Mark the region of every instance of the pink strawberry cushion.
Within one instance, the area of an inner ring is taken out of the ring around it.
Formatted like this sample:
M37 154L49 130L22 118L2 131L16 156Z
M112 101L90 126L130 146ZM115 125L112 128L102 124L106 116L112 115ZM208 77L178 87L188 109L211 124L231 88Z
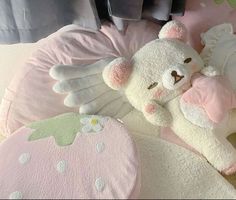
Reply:
M0 198L29 199L72 199L76 198L105 199L120 199L137 198L140 190L140 179L139 166L136 149L132 140L123 124L112 118L97 116L82 115L71 113L67 113L54 118L34 123L27 127L23 127L19 129L4 142L0 146Z
M71 25L61 30L42 40L38 43L38 47L31 57L25 63L21 68L20 72L16 74L7 89L1 103L0 110L0 132L7 136L22 126L32 122L53 117L68 112L74 112L79 110L79 108L67 108L64 104L65 95L60 95L55 93L52 88L56 81L49 76L49 71L52 66L59 64L75 64L80 65L91 64L101 59L109 57L130 57L140 48L148 42L157 38L160 27L156 24L146 21L128 23L127 31L123 32L118 31L115 26L109 23L103 24L102 28L97 32L90 32L85 30L81 30L80 27Z

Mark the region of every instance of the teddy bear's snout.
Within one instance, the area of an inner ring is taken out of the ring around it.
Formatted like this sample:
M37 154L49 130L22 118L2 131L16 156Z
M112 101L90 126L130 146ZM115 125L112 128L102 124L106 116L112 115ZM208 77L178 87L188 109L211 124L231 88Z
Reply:
M186 83L188 80L189 82L190 73L188 69L184 65L178 64L166 70L163 74L162 78L163 86L168 89L170 90L174 90L180 87Z
M184 78L184 76L182 75L180 75L176 72L178 71L173 70L171 73L171 76L174 77L174 84L176 84Z

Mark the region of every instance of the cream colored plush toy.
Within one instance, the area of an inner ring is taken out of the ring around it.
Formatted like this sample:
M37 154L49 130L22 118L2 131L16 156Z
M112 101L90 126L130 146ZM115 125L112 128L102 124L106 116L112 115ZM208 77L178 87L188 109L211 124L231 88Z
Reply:
M236 151L226 139L227 135L236 130L236 111L231 109L231 105L227 107L227 115L220 115L222 120L214 121L214 105L212 110L212 104L209 106L204 100L209 99L209 95L205 98L205 94L201 95L202 89L197 86L203 86L209 82L212 87L211 90L215 90L216 86L220 86L223 91L228 91L226 96L232 92L230 86L219 81L218 73L216 69L210 66L204 67L203 61L196 51L185 43L186 35L186 28L180 23L176 21L171 21L164 26L159 34L159 39L153 41L147 44L142 48L129 60L121 57L105 63L106 65L102 67L102 73L103 79L107 86L114 90L118 90L121 96L125 96L133 107L142 112L147 120L151 123L158 126L170 127L180 138L204 156L218 170L226 174L231 174L236 172ZM56 66L49 72L52 77L59 81L62 71L66 69L61 66ZM86 113L86 109L91 115L91 109L87 109L88 105L96 107L99 103L93 102L84 107L83 103L79 104L81 113ZM55 91L60 93L60 88L66 82L64 80L56 84ZM224 99L220 101L216 98L217 103L216 106L224 104ZM206 76L198 75L193 80L193 76L196 72L200 72ZM220 91L216 89L216 93L212 93L212 97L219 96ZM76 97L70 98L74 95L72 91L69 98L74 100ZM198 101L194 102L195 98L191 99L194 95Z

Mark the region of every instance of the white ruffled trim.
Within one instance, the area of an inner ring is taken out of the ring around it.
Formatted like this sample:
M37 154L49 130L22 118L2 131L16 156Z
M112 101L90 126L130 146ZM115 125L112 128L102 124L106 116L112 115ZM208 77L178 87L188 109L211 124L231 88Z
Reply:
M219 72L218 68L211 66L206 66L208 67L204 67L201 71L202 74L209 77L213 77L219 75L221 75L220 70Z
M233 29L232 25L228 23L224 23L213 27L211 28L206 32L201 34L201 41L204 46L205 44L205 46L201 53L201 56L206 66L207 65L208 65L210 58L212 55L212 53L216 45L219 41L222 36L226 34L233 34Z

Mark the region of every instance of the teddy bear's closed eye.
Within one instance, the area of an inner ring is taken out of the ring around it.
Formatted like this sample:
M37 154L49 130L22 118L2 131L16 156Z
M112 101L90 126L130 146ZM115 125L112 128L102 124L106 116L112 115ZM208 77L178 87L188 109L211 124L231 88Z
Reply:
M158 84L159 83L155 82L153 83L150 85L149 85L147 89L150 89L148 90L152 89L158 85Z
M190 58L186 58L184 61L184 63L190 63L192 60L192 58L188 57Z

